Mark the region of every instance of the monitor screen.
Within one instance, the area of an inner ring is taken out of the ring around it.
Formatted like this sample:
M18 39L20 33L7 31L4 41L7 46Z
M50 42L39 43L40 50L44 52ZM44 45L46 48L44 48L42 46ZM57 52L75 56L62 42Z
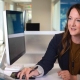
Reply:
M6 54L7 64L11 65L12 64L18 59L25 53L25 43L24 28L24 23L23 16L23 12L19 11L11 11L7 10L5 11L4 12L4 29L5 35L4 33L5 37L5 41L6 49Z

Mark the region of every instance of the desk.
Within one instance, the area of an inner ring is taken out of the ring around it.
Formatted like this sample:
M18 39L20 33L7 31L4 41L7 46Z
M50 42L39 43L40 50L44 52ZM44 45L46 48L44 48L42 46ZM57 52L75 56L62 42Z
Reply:
M59 69L52 69L47 75L39 78L34 79L37 80L62 80L58 75L57 71L59 71Z
M61 69L56 65L58 64L55 64L53 69L45 76L38 78L34 79L37 80L63 80L58 76L57 72ZM13 71L5 71L4 69L4 73L8 75L9 77ZM33 64L28 64L30 65L25 65L25 67L29 67L35 65ZM78 75L78 79L76 80L80 80L80 75Z
M34 80L63 80L58 76L57 72L61 69L57 68L56 69L52 69L48 74L42 77L37 78ZM12 71L5 71L3 72L9 76L11 75Z

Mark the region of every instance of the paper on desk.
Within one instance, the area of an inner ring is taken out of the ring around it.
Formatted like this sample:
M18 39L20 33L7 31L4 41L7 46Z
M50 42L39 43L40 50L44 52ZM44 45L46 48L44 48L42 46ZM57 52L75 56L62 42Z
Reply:
M9 76L11 75L12 71L4 71L4 75L5 74Z
M18 70L4 70L4 74L8 75L9 76L10 76L12 72L18 72Z

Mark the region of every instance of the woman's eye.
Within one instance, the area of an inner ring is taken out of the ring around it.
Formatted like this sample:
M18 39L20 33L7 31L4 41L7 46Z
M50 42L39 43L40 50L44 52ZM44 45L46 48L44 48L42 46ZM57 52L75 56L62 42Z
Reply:
M71 20L71 18L68 18L68 20Z
M79 22L80 22L80 20L76 20Z

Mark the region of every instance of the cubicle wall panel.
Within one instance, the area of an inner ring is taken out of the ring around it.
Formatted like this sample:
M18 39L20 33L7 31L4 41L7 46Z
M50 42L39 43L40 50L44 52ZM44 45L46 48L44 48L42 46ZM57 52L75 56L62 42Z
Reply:
M26 52L21 58L16 61L17 64L35 64L40 60L41 60L45 53L47 48L50 41L54 36L55 35L25 35L25 40L26 48Z
M53 37L55 35L27 35L26 34L25 39L26 43L25 41L26 47L26 54L45 54L47 48L50 41Z
M21 65L28 64L36 64L40 59L41 61L41 57L42 58L44 54L25 54L17 60L14 64L23 64Z

